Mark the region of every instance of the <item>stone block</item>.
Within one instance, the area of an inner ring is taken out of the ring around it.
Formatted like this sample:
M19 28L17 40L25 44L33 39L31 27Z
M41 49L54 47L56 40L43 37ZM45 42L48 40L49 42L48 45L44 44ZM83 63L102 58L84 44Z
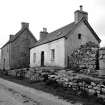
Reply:
M105 88L102 88L102 92L105 93Z
M95 86L97 85L93 82L91 82L92 87L93 86Z
M89 95L93 95L96 91L93 89L88 89Z
M98 90L96 90L97 94L100 94L100 91Z
M94 86L96 87L93 87L93 89L101 91L99 90L101 89L97 86Z
M99 94L98 93L98 98L102 98L105 99L105 95Z
M94 86L90 85L89 84L88 89L92 89L93 87Z

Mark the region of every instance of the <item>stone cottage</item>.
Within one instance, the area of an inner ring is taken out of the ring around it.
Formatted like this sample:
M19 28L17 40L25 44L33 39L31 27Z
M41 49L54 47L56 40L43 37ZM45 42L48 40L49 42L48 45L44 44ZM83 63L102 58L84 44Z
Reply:
M22 27L21 27L20 31L19 31L14 35L10 35L9 41L1 48L1 69L3 70L7 70L19 68L29 67L30 57L30 50L29 48L33 46L36 42L37 41L35 37L33 35L29 29L29 23L26 23L25 22L21 23Z
M80 45L84 44L90 41L93 42L99 46L99 45L101 41L97 34L95 32L90 25L88 21L88 13L84 11L82 6L80 6L80 10L75 11L74 14L74 22L71 23L50 33L48 33L46 28L45 27L41 33L40 31L40 39L30 50L30 67L45 66L51 66L64 67L68 67L68 66L70 60L70 56L73 51L74 50L80 47Z

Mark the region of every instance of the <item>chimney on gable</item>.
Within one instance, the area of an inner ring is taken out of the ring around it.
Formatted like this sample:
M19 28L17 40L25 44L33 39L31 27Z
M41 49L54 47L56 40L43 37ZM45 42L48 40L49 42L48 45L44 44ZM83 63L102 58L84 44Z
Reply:
M10 42L11 41L13 40L15 36L14 35L10 35L9 38Z
M29 23L23 22L21 23L22 29L27 28L29 28Z
M84 11L83 12L83 7L84 6L80 5L80 10L75 11L74 13L74 17L75 23L77 23L84 17L87 21L88 19L88 13Z
M47 30L47 28L43 28L43 31L40 32L40 40L42 40L46 38L48 33Z
M80 5L80 11L83 11L83 7L84 6Z

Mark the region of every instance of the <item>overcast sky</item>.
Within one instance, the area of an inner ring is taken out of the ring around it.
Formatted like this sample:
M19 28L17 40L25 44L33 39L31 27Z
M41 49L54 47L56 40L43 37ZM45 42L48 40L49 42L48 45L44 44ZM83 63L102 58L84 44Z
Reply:
M14 34L20 30L21 26L21 22L26 22L30 23L30 29L34 35L38 40L39 36L39 32L43 29L41 28L46 27L49 33L50 32L56 30L56 29L68 24L74 21L74 11L79 9L79 5L83 5L83 10L88 12L88 19L90 24L101 39L102 41L101 46L105 46L105 0L0 0L0 47L1 47L8 41L9 37L10 34Z

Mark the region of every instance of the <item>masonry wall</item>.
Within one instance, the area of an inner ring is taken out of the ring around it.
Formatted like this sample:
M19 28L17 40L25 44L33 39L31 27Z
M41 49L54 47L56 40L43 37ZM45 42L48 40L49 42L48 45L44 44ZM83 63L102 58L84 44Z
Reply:
M46 44L41 45L33 48L30 50L30 67L34 67L41 66L41 52L44 51L44 65L47 66L52 66L65 67L65 47L64 49L65 43L65 39L63 38L56 40L52 42L50 42ZM55 49L55 60L53 61L51 61L51 49ZM34 64L33 60L33 54L36 53L36 59Z
M10 62L11 68L12 69L20 68L29 67L30 57L30 47L35 44L36 41L35 40L30 34L30 33L27 29L22 33L21 34L13 43L12 41L11 48L11 52L10 56L11 56Z
M71 53L76 49L80 47L80 45L82 45L90 41L95 43L96 44L100 45L99 44L98 42L92 33L84 23L83 22L79 24L75 30L71 33L69 33L71 34L67 36L70 36L66 39L65 43L66 41L65 46L66 44L66 67L68 65L68 61L70 61L69 56L70 58ZM78 39L78 35L80 32L81 36L81 39Z
M100 67L99 74L101 75L105 75L105 48L100 48L99 53L99 63Z
M8 44L2 48L1 49L1 67L0 68L3 70L9 70L10 69L9 60L9 53L10 49L9 51L10 45L11 44Z

